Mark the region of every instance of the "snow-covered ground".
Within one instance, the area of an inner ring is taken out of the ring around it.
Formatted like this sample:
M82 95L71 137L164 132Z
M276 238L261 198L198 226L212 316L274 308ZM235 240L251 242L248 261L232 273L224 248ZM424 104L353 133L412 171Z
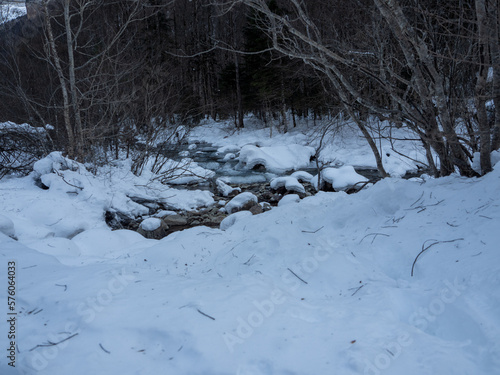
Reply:
M0 23L6 22L13 19L17 18L26 14L26 8L23 2L12 2L4 1L0 6Z
M500 231L500 166L483 178L468 179L457 176L405 180L390 177L354 195L322 192L295 202L296 198L260 215L243 214L222 230L198 227L171 234L162 240L148 240L133 231L106 229L103 210L143 210L129 201L129 196L141 194L168 200L171 205L191 207L210 204L212 197L206 192L183 192L151 183L145 187L144 181L127 172L127 164L117 165L95 178L79 166L74 166L56 153L36 166L36 174L23 178L4 178L0 183L0 231L18 237L17 241L0 232L1 284L0 299L4 304L0 327L0 341L5 352L0 358L0 374L174 374L301 375L334 374L455 375L500 374ZM7 264L16 261L16 369L9 367L7 297ZM301 133L258 139L257 129L218 140L220 146L247 144L252 137L266 147L303 143ZM51 188L44 191L34 184L35 176ZM368 148L361 145L351 152L361 157ZM345 137L346 145L359 142ZM215 124L212 131L216 143Z
M248 117L246 123L245 128L239 131L234 130L234 124L229 121L224 123L207 120L201 126L194 129L190 135L191 140L200 139L206 142L219 146L221 152L233 152L242 151L240 157L247 165L262 164L262 159L267 160L272 169L281 169L283 156L287 156L287 153L295 154L297 161L290 157L286 158L295 166L299 167L303 164L301 156L310 152L311 147L317 148L324 133L326 133L323 146L320 151L320 161L329 162L332 166L347 165L376 168L375 158L366 141L361 135L355 125L349 122L340 122L333 127L331 121L318 122L316 126L311 126L312 120L308 123L302 122L295 128L290 128L288 133L279 133L276 129L271 133L268 127L264 127L256 118ZM408 171L413 171L426 162L425 151L421 144L408 130L391 127L387 122L375 123L373 127L378 129L372 135L377 139L377 143L386 171L393 176L402 176ZM390 135L394 139L392 143L386 138ZM297 149L298 145L303 145L304 149ZM271 152L277 159L268 156ZM378 134L382 134L383 138L379 139ZM283 147L289 148L288 153Z

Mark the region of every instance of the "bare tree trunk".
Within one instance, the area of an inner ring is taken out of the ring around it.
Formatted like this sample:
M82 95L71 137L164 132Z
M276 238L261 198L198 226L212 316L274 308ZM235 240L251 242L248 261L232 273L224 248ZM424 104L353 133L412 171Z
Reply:
M500 149L500 45L499 41L500 37L500 4L495 0L488 0L488 6L490 11L489 18L489 26L491 35L489 43L493 73L493 97L495 108L495 120L492 131L491 149L496 150Z
M485 0L476 0L475 4L478 29L479 58L480 62L477 77L475 91L475 98L479 131L480 137L480 158L481 174L486 174L492 170L491 160L490 156L491 152L491 143L490 128L488 122L486 106L486 88L489 65L488 56L489 38L487 13Z
M44 19L51 56L52 63L53 63L58 77L63 98L63 114L65 127L68 139L68 156L73 159L76 155L76 145L73 128L70 115L70 103L67 85L63 70L61 64L61 60L58 53L52 27L50 17L48 6L49 0L43 0L44 15Z
M234 53L235 73L236 86L237 104L237 123L236 127L239 129L244 128L244 124L243 101L240 80L240 68L239 61L238 57L236 53Z
M68 65L69 81L71 96L71 104L75 120L76 150L75 150L77 158L82 158L83 156L82 148L84 144L82 123L76 84L74 51L73 34L70 23L70 0L64 0L64 15L66 39L68 58Z

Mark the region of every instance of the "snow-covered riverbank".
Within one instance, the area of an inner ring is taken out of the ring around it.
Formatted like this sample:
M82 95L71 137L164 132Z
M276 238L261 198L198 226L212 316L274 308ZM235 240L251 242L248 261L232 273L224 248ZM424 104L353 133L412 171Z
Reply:
M227 231L200 227L177 232L161 240L148 240L133 231L109 231L103 219L104 208L139 210L126 197L145 193L139 180L119 168L94 181L89 175L65 170L64 179L47 176L44 184L53 184L47 191L35 186L33 177L1 179L0 185L1 226L15 231L18 242L0 233L0 257L5 272L8 260L16 260L16 369L10 369L6 355L0 357L1 373L66 375L95 374L314 374L412 374L499 374L500 362L500 255L498 251L500 214L500 168L482 178L468 179L456 176L407 180L388 178L355 195L322 192L297 202L291 201L262 214L241 216ZM209 192L178 192L150 184L150 194L162 195L170 204L201 205L210 202ZM4 304L0 343L7 349L7 275L2 271L4 285L0 297ZM223 141L243 147L249 137L239 144L239 134ZM266 137L261 140L263 146L274 146L278 135L269 145ZM44 165L38 165L37 170L42 175ZM295 144L302 144L296 133Z

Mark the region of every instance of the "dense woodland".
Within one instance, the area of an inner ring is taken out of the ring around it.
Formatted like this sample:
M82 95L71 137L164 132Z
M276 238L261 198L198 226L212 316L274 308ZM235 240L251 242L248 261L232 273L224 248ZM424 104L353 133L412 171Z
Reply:
M43 0L31 2L28 17L0 25L0 121L25 122L38 127L52 125L46 147L65 150L69 156L81 160L91 160L99 149L113 150L113 155L133 147L138 137L151 141L166 129L172 138L179 135L178 126L196 125L202 118L233 119L235 128L244 127L244 114L252 113L284 132L294 126L299 118L326 119L340 115L353 121L370 144L382 176L386 175L376 143L378 132L372 126L375 118L396 127L408 127L427 150L427 168L436 176L447 175L457 170L464 176L478 175L471 167L472 153L481 152L481 169L483 174L491 171L490 152L500 147L500 5L494 0L460 0L443 2L423 0L310 0L240 0L234 1L214 0L170 1Z

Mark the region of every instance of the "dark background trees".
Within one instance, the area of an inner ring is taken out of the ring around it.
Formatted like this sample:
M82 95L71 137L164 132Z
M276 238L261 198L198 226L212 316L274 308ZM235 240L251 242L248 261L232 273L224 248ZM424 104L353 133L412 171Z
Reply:
M381 174L385 174L376 140L381 136L372 125L375 118L389 121L390 126L407 127L421 141L428 153L427 166L435 175L447 175L457 170L465 176L475 175L470 163L473 153L480 152L482 174L491 170L489 152L500 147L500 79L499 12L497 2L492 0L460 0L456 2L375 0L334 1L262 0L217 1L213 0L165 1L41 0L47 6L48 18L42 12L21 20L2 25L0 44L0 121L27 122L35 126L54 125L54 143L83 160L96 145L117 151L131 145L140 133L150 137L158 130L197 123L206 116L215 119L234 118L235 128L244 127L244 114L252 113L284 133L295 125L299 117L314 119L342 113L357 125L371 146Z

